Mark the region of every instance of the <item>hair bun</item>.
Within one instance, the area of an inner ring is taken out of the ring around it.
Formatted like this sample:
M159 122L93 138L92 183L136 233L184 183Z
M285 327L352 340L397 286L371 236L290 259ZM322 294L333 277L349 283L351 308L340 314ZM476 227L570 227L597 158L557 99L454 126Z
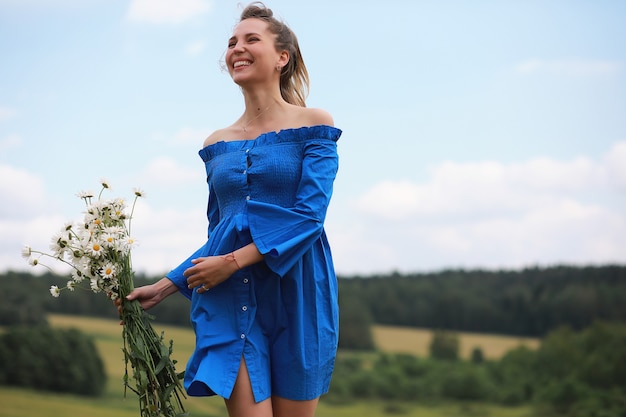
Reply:
M273 11L265 6L262 2L255 2L248 5L242 12L241 16L241 20L249 18L257 18L267 20L271 19L273 16Z

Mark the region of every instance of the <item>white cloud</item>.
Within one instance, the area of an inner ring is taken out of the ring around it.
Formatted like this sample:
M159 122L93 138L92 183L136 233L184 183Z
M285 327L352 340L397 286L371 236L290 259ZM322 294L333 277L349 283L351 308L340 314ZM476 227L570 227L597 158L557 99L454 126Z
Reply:
M619 73L623 67L623 63L618 61L600 60L569 59L555 60L530 59L519 64L516 68L517 72L524 74L542 73L546 73L554 75L583 76L609 75Z
M427 186L415 184L409 181L386 181L385 180L376 184L359 199L359 206L362 211L380 216L387 219L401 219L413 214L425 208L424 201L421 199L430 192Z
M208 0L179 0L175 1L167 0L132 0L127 13L128 20L143 22L161 24L180 24L197 17L210 11L212 7L212 1Z
M351 273L379 271L376 265L389 265L390 269L410 271L439 269L449 267L520 267L534 264L626 262L626 210L617 190L626 185L626 141L615 144L605 156L596 160L581 157L563 161L542 157L508 164L492 161L469 163L444 162L433 168L427 181L381 181L357 198L349 214L338 215L329 226L338 261L338 269Z
M357 205L362 211L388 219L401 220L414 215L430 215L446 213L492 213L496 211L517 211L546 204L552 201L554 193L566 193L588 189L606 182L606 169L586 158L578 158L571 161L562 162L545 158L536 158L520 163L505 164L494 161L487 161L472 163L443 162L432 170L430 181L419 184L408 181L381 181L361 196Z
M47 195L43 180L32 173L6 165L0 165L0 199L3 203L0 207L0 264L3 269L25 269L30 268L20 254L21 247L27 244L47 250L50 238L63 224L65 220L58 214L58 204L51 196Z
M47 198L44 183L42 179L26 171L7 165L0 165L0 201L4 202L0 206L0 219L11 217L14 218L23 218L47 211L52 202Z
M493 265L502 264L518 264L538 262L572 261L614 257L618 255L618 245L610 252L600 253L591 249L596 241L610 241L618 236L611 236L610 228L624 229L625 224L617 213L594 204L586 204L573 200L563 199L552 204L529 210L520 216L501 216L487 217L471 222L456 221L451 218L452 225L446 228L452 230L464 242L463 246L452 246L444 241L434 241L443 250L452 250L462 263L479 262ZM436 234L439 230L435 229L434 233L429 236L435 239L439 238Z
M626 140L615 144L607 154L605 159L607 164L608 174L611 182L615 184L620 190L626 190Z
M197 183L203 180L202 170L195 167L185 167L179 164L175 159L166 157L159 157L152 160L139 176L136 183L143 184L142 187L147 188L151 184L155 184L161 186L171 186L181 184Z
M148 204L148 200L139 200L136 208L132 226L133 234L138 240L139 244L133 253L133 264L136 270L152 274L165 274L187 258L206 241L207 231L206 213L203 206L198 206L182 210L167 208L158 209Z
M25 244L37 250L48 251L50 240L53 234L58 231L63 226L67 219L57 214L52 213L48 214L43 213L27 218L0 216L0 264L3 270L32 270L25 259L21 257L21 249ZM66 268L62 268L58 270L66 270Z

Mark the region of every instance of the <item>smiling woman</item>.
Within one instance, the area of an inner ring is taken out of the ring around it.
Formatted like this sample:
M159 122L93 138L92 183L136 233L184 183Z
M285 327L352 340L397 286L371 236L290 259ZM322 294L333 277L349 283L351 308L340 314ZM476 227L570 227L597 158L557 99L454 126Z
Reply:
M245 105L244 113L231 124L210 134L199 153L205 165L208 188L208 241L158 283L135 289L128 299L140 301L144 308L150 308L177 291L191 300L191 319L196 335L196 347L187 365L184 387L191 396L223 396L230 417L249 416L271 417L313 416L320 396L328 391L338 343L338 322L337 283L331 251L323 226L338 168L337 141L341 134L326 111L305 106L309 80L295 34L263 4L255 3L245 8L228 41L225 64L231 78L241 89Z
M242 13L242 20L235 30L228 42L228 50L226 56L227 68L234 81L241 86L241 82L234 76L239 72L249 69L254 64L258 66L269 65L270 69L275 68L280 76L280 92L282 97L286 102L300 106L305 107L305 100L308 93L309 78L307 70L302 57L296 36L290 28L273 18L271 10L248 8ZM261 53L257 57L260 62L250 59L255 50L259 52L266 52L270 58L267 63L262 61L265 54Z

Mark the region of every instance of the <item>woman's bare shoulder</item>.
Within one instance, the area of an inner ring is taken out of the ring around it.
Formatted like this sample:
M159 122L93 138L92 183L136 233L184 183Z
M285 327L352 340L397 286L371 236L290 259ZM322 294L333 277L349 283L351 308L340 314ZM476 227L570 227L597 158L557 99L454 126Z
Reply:
M323 125L334 126L334 121L332 115L327 111L323 109L319 108L304 108L304 115L306 119L306 124L310 126Z
M206 147L215 143L219 141L225 141L233 139L234 131L233 127L229 125L229 127L217 130L210 134L205 140L202 147Z

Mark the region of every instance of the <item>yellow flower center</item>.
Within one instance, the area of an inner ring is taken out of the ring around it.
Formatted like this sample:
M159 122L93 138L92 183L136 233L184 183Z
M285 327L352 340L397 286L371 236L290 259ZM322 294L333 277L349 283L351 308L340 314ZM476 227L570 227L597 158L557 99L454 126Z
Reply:
M93 246L93 250L96 251L100 251L101 248L99 244L94 244Z

